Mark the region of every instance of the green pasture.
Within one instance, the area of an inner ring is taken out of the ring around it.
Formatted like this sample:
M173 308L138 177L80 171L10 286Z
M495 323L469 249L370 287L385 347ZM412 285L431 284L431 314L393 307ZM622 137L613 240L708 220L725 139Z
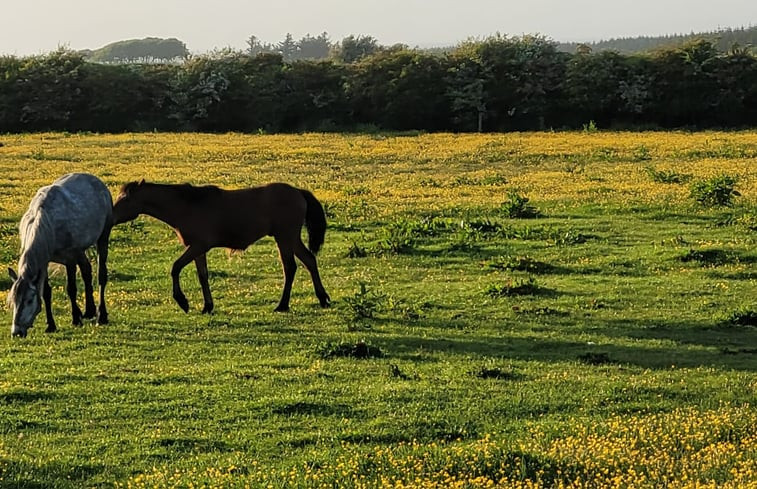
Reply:
M318 264L333 307L321 310L304 266L298 269L289 313L274 313L283 281L274 241L267 237L240 254L217 249L208 255L216 312L202 316L202 297L193 266L185 268L181 281L191 305L187 315L171 300L169 269L182 250L171 228L145 216L114 229L110 249L109 326L70 326L63 270L52 269L53 299L59 332L45 335L42 314L25 340L10 337L11 312L7 307L0 336L0 488L112 487L154 472L174 473L235 466L243 471L235 484L244 487L244 474L254 470L277 474L276 487L288 486L281 473L302 466L317 467L345 453L410 443L457 445L489 436L523 438L535 427L552 437L614 417L757 405L757 208L752 187L757 147L752 134L730 136L745 150L721 157L703 156L699 175L696 156L657 152L648 133L649 155L598 159L595 145L613 145L611 134L595 144L590 137L552 158L532 143L508 154L507 141L491 136L459 163L417 150L435 143L426 136L397 137L394 151L377 152L396 137L358 139L354 136L133 135L125 136L47 134L0 136L0 264L16 268L19 250L17 223L37 187L68 171L88 171L103 178L116 196L119 184L142 177L163 182L214 183L228 187L282 179L311 189L326 205L329 227ZM691 181L726 172L739 177L732 205L705 207L688 194ZM541 197L539 174L594 185L592 194ZM678 161L694 169L686 182L659 183L645 167L677 168ZM618 170L635 174L641 191L635 198L615 184ZM531 215L509 217L515 195L528 198ZM659 203L643 194L647 185L652 193L678 189ZM2 299L12 283L3 271L0 287ZM685 144L710 149L705 137Z

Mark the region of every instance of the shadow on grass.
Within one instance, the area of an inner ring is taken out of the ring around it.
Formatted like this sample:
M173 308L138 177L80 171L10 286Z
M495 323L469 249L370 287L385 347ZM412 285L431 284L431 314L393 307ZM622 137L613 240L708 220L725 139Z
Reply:
M67 488L73 488L89 486L88 481L106 471L106 466L102 464L81 464L71 465L64 462L47 463L41 466L23 461L7 460L3 467L1 486L11 488L38 489L48 489L52 487Z
M52 399L55 397L52 393L27 390L14 390L3 393L0 393L0 406L31 403L39 401L43 401Z
M611 338L662 339L676 342L676 346L631 346L608 343L594 344L573 341L547 340L536 338L516 338L504 336L479 337L475 339L449 338L422 338L410 336L382 338L379 342L389 357L413 360L417 359L419 354L437 353L499 357L528 361L593 363L598 366L607 364L630 365L651 369L692 368L703 366L757 372L757 355L754 346L757 342L757 328L678 328L672 323L663 328L648 328L625 325L607 326L597 332ZM585 362L586 358L603 358L603 362ZM691 348L692 344L706 348Z

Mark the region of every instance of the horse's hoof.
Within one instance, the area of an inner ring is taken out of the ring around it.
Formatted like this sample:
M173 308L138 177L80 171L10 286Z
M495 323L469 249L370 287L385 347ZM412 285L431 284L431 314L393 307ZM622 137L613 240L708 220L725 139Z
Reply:
M289 306L284 306L278 305L274 310L274 312L289 312Z
M83 326L83 322L81 318L81 317L77 318L72 319L72 325L77 326Z
M54 325L50 325L46 328L45 333L53 333L57 331L57 327Z
M326 297L320 298L320 305L322 308L326 308L330 307L331 303L330 295L329 297L327 293L325 296Z
M90 309L89 305L88 307L86 307L85 311L82 316L85 319L91 319L96 317L97 313L97 311L95 307L93 305Z
M106 325L110 322L109 321L107 316L103 316L101 315L97 320L97 324L100 325Z
M188 313L189 309L189 305L188 301L185 296L174 296L174 298L177 303L182 310L186 313Z
M202 312L202 314L212 314L213 310L213 305L208 306L207 304L203 309Z

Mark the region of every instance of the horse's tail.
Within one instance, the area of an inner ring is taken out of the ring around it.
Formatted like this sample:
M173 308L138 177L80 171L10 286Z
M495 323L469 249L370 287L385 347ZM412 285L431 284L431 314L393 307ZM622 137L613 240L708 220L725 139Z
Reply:
M305 225L307 229L309 238L308 247L313 254L317 254L323 244L326 230L326 217L323 207L313 194L307 190L299 189L304 197L307 205L305 221Z

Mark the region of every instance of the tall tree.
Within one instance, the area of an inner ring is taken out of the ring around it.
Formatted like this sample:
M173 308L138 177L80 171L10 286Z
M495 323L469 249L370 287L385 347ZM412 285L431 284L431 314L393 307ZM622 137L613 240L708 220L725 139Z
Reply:
M277 45L277 51L282 57L284 61L291 61L297 58L298 52L298 47L291 34L287 33L284 40Z
M381 48L376 39L370 36L356 36L350 35L342 40L341 44L337 45L334 51L334 56L337 60L348 64L356 62L365 57L378 52Z
M297 59L304 60L320 60L328 58L331 50L332 46L327 33L323 32L317 37L313 37L308 34L299 41L297 45L298 49Z
M251 35L246 41L247 46L246 54L253 57L259 54L268 53L272 53L276 51L276 48L272 45L268 43L264 43L258 38L254 35Z

